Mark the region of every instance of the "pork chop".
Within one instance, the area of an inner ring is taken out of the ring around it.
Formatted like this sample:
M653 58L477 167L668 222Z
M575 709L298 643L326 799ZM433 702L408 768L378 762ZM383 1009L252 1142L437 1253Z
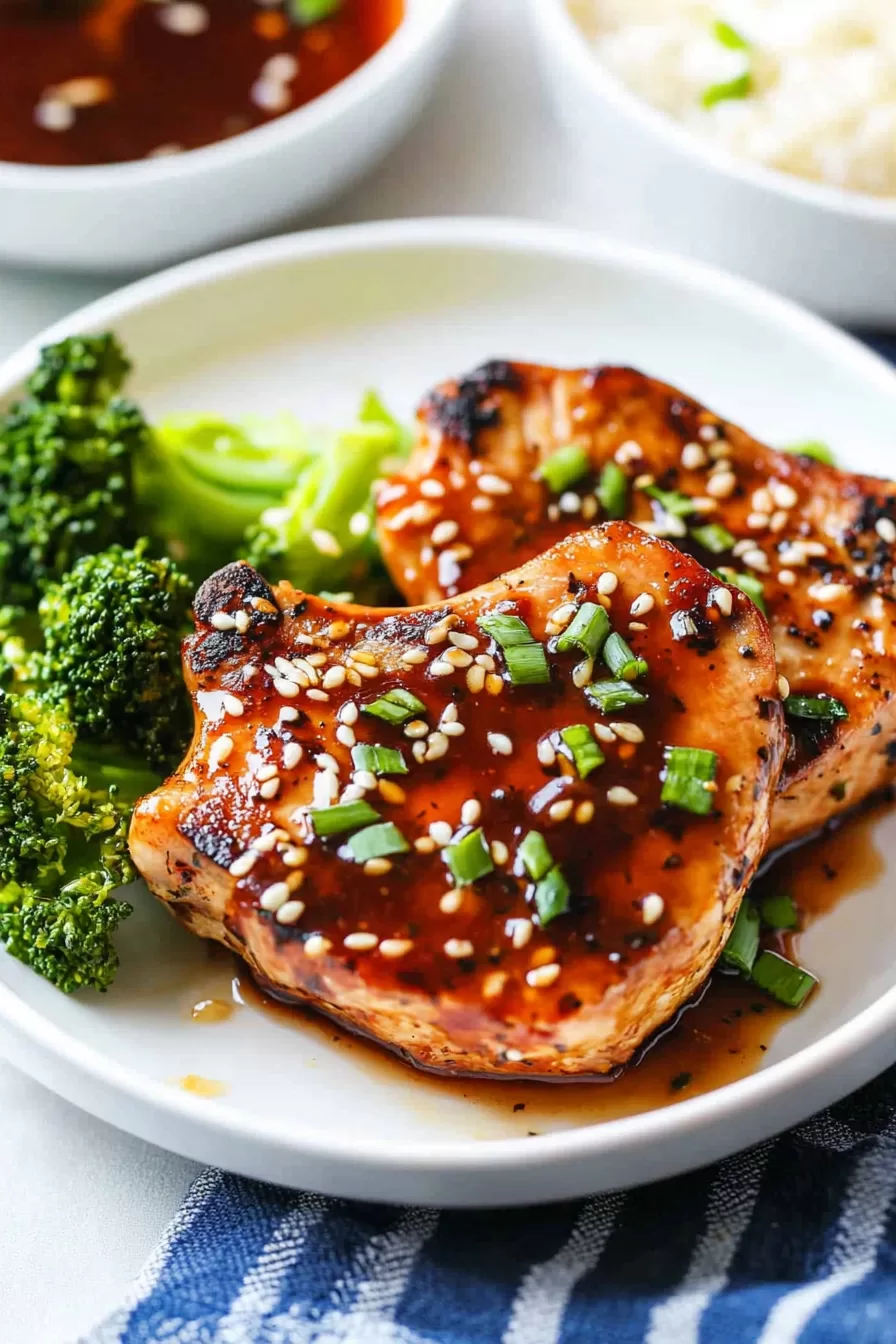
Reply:
M461 381L444 384L429 396L419 412L419 437L408 467L380 490L378 528L383 552L394 581L409 602L437 602L529 559L593 520L625 516L744 586L767 610L780 671L793 693L788 705L789 749L773 814L771 847L779 847L820 828L826 821L891 783L896 773L896 636L893 567L896 532L896 484L841 471L805 457L772 450L678 390L629 368L566 369L492 362Z
M694 992L714 964L766 841L771 798L783 756L784 730L771 642L763 618L739 590L719 583L692 559L624 522L566 538L540 558L477 590L428 607L373 611L302 594L285 583L273 589L247 564L232 564L208 579L195 598L196 633L185 642L185 673L195 706L195 737L178 775L137 805L130 836L132 857L151 888L186 926L239 952L262 983L286 999L314 1006L428 1068L465 1073L549 1077L606 1072L628 1060L638 1045Z

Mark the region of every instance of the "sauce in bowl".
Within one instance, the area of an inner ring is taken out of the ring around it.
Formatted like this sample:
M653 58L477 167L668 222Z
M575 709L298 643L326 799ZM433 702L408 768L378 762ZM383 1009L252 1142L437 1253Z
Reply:
M202 147L262 125L311 101L350 75L382 47L401 22L405 0L344 0L329 18L303 27L290 20L288 0L81 0L0 0L0 160L54 166L96 165L136 160Z

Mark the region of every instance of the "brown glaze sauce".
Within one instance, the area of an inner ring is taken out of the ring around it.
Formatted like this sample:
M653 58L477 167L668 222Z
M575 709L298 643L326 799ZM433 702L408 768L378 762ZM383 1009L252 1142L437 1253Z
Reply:
M403 19L403 0L346 0L331 18L302 29L290 22L284 0L78 0L0 0L0 160L57 166L117 163L202 147L262 125L314 99L347 77L382 47Z
M525 1119L527 1132L539 1133L537 1126L551 1124L580 1125L643 1113L712 1091L756 1072L779 1028L792 1018L792 1011L777 1004L735 976L716 971L704 992L642 1050L639 1062L611 1080L560 1084L512 1081L486 1081L418 1074L414 1084L429 1098L458 1097ZM752 890L756 897L785 889L793 895L801 915L802 933L844 899L880 878L885 862L873 839L873 828L887 805L881 802L796 849L772 857ZM364 1071L398 1083L407 1079L408 1066L386 1050L338 1026L321 1015L282 1003L261 990L241 964L231 986L235 1003L303 1033L317 1034L351 1056ZM768 938L768 944L799 960L801 933Z

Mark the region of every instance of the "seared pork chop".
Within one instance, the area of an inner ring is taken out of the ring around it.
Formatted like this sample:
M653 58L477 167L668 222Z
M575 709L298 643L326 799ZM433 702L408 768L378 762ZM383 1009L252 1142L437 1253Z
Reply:
M771 643L764 620L742 593L715 580L692 559L624 522L569 537L535 561L478 590L429 607L379 611L335 603L267 583L246 564L232 564L205 582L195 598L196 633L185 644L185 672L196 710L195 737L180 771L135 811L129 840L135 863L153 890L185 925L240 952L262 983L289 1000L312 1005L429 1068L474 1074L564 1076L613 1070L693 993L714 964L767 839L770 803L783 755L784 731Z
M386 483L379 496L379 537L393 579L409 602L435 602L472 587L538 554L590 521L625 516L746 587L767 610L780 672L789 684L789 750L772 819L772 848L806 834L890 783L896 773L896 615L893 568L896 533L896 485L770 449L677 390L629 368L610 367L568 371L522 364L493 363L432 393L420 409L418 442L405 472Z

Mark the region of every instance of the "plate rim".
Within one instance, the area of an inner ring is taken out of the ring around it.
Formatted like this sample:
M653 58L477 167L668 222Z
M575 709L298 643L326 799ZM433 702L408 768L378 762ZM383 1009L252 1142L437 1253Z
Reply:
M464 1174L562 1166L583 1158L608 1159L619 1153L671 1141L764 1109L814 1079L827 1080L830 1103L875 1075L874 1065L856 1082L855 1061L896 1031L896 984L848 1021L785 1060L692 1099L637 1114L537 1136L458 1140L412 1140L327 1136L296 1123L281 1124L246 1114L223 1099L207 1103L111 1058L47 1018L0 981L0 1020L67 1075L73 1069L102 1094L76 1103L114 1123L102 1095L120 1096L152 1113L157 1121L176 1120L194 1131L211 1130L218 1138L242 1141L246 1154L257 1144L312 1161L343 1162L354 1168ZM822 318L753 283L691 259L570 228L524 221L466 216L361 223L289 234L249 243L176 265L120 288L80 308L43 330L0 364L0 403L17 389L41 345L77 330L101 328L169 297L258 269L342 254L415 249L494 250L636 270L679 281L777 323L808 344L834 355L896 401L896 371L880 356ZM38 1061L15 1052L18 1065L46 1080ZM838 1092L837 1067L848 1084Z

